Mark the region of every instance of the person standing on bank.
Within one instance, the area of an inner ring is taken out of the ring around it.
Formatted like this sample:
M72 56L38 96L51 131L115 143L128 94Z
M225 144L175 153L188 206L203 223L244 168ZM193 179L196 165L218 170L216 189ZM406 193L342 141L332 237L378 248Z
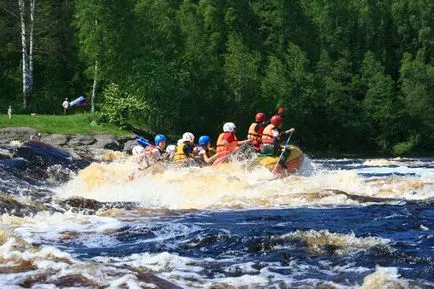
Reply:
M62 104L64 111L64 115L68 114L67 113L67 109L68 111L69 105L68 98L65 98L64 102Z
M8 117L10 120L12 116L12 108L10 105L7 111Z

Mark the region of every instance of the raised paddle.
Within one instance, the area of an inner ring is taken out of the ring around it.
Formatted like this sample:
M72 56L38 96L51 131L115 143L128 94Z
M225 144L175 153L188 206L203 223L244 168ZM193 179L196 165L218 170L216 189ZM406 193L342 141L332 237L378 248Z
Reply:
M279 163L281 159L282 158L285 151L286 146L288 146L288 144L291 138L293 133L296 130L294 129L293 129L290 134L286 142L285 147L282 151L282 153L281 153L277 162L273 170L272 171L273 174L275 174L278 166L279 166Z
M138 135L136 135L135 139L138 143L144 147L146 147L150 145L152 144L149 141L149 140L143 138Z

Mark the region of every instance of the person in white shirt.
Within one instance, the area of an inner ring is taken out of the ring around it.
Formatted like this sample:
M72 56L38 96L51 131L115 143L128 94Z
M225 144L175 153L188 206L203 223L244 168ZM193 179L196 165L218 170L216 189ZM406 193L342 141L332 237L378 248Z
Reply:
M65 98L64 102L62 104L64 111L64 116L65 114L66 116L67 110L69 107L69 105L68 98Z
M12 108L10 105L7 112L8 116L8 118L11 119L12 115Z

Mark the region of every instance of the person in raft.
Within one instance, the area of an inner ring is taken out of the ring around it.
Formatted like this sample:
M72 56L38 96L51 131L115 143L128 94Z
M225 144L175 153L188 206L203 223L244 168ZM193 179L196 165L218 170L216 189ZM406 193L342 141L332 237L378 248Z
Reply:
M255 117L255 122L252 123L249 127L247 138L251 140L252 141L252 145L256 152L258 152L261 150L262 140L262 135L265 128L266 127L271 123L271 119L267 120L265 120L265 114L261 112L258 112ZM278 111L277 115L281 116L284 112L283 108L279 108Z
M228 122L224 124L223 129L223 133L220 134L217 141L216 148L217 154L221 157L227 154L234 152L241 145L249 142L252 140L246 139L248 140L238 141L238 140L235 134L236 127L234 123L230 122Z
M262 147L259 155L266 156L279 156L283 149L284 152L279 160L279 165L286 169L286 161L289 156L291 151L290 146L286 146L282 147L280 144L280 139L282 135L286 135L291 133L296 130L293 128L283 132L280 131L280 128L283 122L283 121L280 115L274 115L269 122L271 122L264 130L262 136Z
M176 145L171 144L166 147L166 155L165 160L169 161L173 161L175 153L176 153L177 147Z
M157 134L154 138L154 145L149 145L139 152L133 152L133 154L139 156L139 167L130 175L128 177L129 180L133 180L138 173L146 169L153 164L164 159L165 155L166 140L166 136L162 134Z
M218 154L211 148L210 143L211 139L208 135L204 135L200 137L198 141L198 145L200 145L195 148L195 151L201 164L204 165L208 165L218 158Z
M194 158L194 144L195 136L190 132L185 132L183 135L179 145L178 146L174 156L174 161L178 163L183 163L181 164L189 166L192 162L195 163Z
M150 145L145 148L145 154L147 157L147 161L150 165L151 164L164 159L165 154L166 142L166 136L162 134L157 134L154 138L154 146Z

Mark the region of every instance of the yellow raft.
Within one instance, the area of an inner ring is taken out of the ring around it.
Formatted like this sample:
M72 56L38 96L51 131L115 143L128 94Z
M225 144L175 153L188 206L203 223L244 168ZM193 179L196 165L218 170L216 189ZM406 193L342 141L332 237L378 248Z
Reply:
M304 156L302 150L296 146L290 145L291 152L287 159L285 163L286 165L286 169L279 165L276 166L280 156L260 156L254 161L254 165L261 165L266 167L276 175L291 174L297 172L300 168L303 162Z

